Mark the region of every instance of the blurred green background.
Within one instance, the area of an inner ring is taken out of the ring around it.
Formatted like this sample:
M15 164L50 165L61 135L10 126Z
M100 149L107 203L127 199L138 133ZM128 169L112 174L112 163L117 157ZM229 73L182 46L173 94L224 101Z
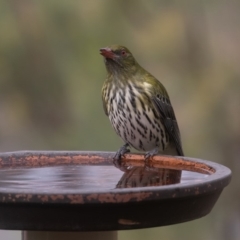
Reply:
M233 172L232 182L224 191L212 212L204 218L190 222L171 226L133 231L119 231L119 240L165 239L169 240L184 239L207 240L236 240L240 238L240 185L236 175L240 172L240 7L240 1L164 1L123 0L116 1L104 0L100 1L46 0L39 1L27 0L0 0L0 151L31 150L93 150L116 151L123 142L116 135L102 109L101 96L101 89L106 73L102 57L99 53L99 48L115 43L127 46L132 52L140 64L148 70L164 84L168 91L178 119L186 156L200 158L218 162L231 168ZM20 239L20 232L0 231L1 239Z

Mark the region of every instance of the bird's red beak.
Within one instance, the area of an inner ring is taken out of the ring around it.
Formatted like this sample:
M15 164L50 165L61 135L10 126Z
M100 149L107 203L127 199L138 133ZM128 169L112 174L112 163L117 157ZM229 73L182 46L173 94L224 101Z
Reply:
M106 47L107 48L101 48L100 50L100 54L104 56L105 58L109 58L112 59L116 56L115 55L110 48Z

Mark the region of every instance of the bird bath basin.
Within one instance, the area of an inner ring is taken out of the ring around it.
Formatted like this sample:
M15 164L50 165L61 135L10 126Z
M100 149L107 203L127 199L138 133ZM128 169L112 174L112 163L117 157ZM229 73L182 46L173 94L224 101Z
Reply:
M114 153L104 152L65 152L61 151L49 152L22 151L18 152L0 153L0 229L24 230L23 239L37 239L37 234L51 233L51 239L75 239L76 234L82 234L85 230L94 235L94 231L109 231L110 235L106 236L107 232L102 232L104 239L116 239L115 230L134 229L161 226L179 223L196 219L206 215L210 212L222 191L230 182L231 174L229 169L219 164L203 160L182 157L160 156L155 156L145 164L143 155L133 154L126 154L118 169L111 163ZM61 231L68 231L72 233L62 233L60 237L56 235ZM81 239L87 239L86 235ZM47 239L43 237L38 239Z

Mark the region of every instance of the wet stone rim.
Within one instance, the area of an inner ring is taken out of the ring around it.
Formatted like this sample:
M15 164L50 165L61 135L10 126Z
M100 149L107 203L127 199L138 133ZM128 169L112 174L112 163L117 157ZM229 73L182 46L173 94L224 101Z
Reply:
M196 183L189 183L155 187L144 187L121 189L113 189L107 192L106 191L88 192L74 191L54 192L51 194L45 194L39 189L32 190L28 192L24 192L20 190L15 192L11 192L6 189L0 189L0 203L10 203L15 204L19 203L46 204L100 204L139 202L146 200L155 200L172 199L200 195L222 190L230 182L231 176L231 171L227 168L219 164L204 160L182 157L162 156L158 155L149 160L148 164L152 167L158 167L171 169L195 171L201 173L209 174L209 176L204 182ZM73 151L69 152L65 151L19 151L19 152L0 153L0 169L27 167L42 167L79 164L86 165L111 165L114 153L110 152L87 152ZM139 154L126 154L122 161L122 165L127 165L144 166L144 156Z

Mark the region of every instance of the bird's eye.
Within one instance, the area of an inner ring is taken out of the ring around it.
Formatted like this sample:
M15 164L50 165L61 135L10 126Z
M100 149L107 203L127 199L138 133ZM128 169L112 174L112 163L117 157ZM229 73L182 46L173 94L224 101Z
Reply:
M121 53L122 56L125 56L126 55L126 51L124 50L122 50Z

